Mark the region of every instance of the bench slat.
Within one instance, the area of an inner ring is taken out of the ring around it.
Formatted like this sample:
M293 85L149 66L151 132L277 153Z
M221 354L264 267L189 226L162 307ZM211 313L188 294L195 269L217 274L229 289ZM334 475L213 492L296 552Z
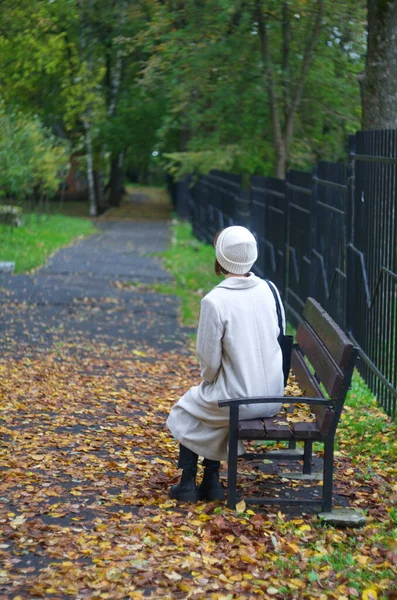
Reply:
M239 421L238 428L238 435L239 439L265 439L265 431L264 426L261 420L257 419L255 420L245 420Z
M321 433L318 426L315 422L309 423L311 422L299 422L297 423L293 423L293 429L295 439L309 440L307 439L314 440L318 440L322 438Z
M316 397L324 396L319 385L312 374L309 370L299 349L294 349L292 355L291 366L300 388L303 391L304 395ZM317 424L321 434L325 436L328 432L335 413L327 407L312 405L311 410L316 416ZM297 402L299 402L299 397L297 397Z
M294 348L292 353L291 362L291 367L296 378L299 384L299 387L302 391L304 396L313 397L325 397L320 387L312 374L309 370L301 353L298 348Z
M347 336L321 306L319 303L312 298L308 298L306 302L303 314L306 320L326 347L338 366L345 368L348 366L354 347L352 343Z
M292 432L290 427L285 417L276 415L275 417L263 419L265 430L265 438L276 440L289 440L292 436Z
M296 338L298 343L314 369L321 382L324 386L331 399L337 400L338 396L343 380L343 375L340 369L331 356L320 339L316 335L309 325L305 323L301 323L297 331Z

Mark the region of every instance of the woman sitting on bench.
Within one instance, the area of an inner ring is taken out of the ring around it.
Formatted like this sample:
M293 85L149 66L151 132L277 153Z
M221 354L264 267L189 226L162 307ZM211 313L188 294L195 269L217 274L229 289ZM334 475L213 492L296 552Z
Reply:
M258 257L256 240L248 228L233 226L220 231L215 238L215 272L219 275L224 275L224 280L202 299L197 338L197 353L200 361L202 382L188 391L171 410L167 423L172 435L180 442L179 468L183 469L180 483L171 487L170 498L190 502L220 500L224 499L224 491L219 479L220 461L227 459L229 407L218 408L218 400L259 396L282 396L284 391L284 379L282 367L282 355L278 340L279 328L275 300L269 285L249 271ZM260 404L240 407L240 419L250 419L275 416L281 408L280 402L266 405ZM200 486L196 488L196 477L198 456L204 457L204 475ZM286 317L281 307L284 327Z

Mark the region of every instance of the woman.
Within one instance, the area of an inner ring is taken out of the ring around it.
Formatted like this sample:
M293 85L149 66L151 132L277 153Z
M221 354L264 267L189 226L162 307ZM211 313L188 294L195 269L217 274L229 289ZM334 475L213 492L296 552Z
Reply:
M279 330L275 300L269 285L249 271L258 257L256 240L248 229L238 226L232 226L221 231L215 239L215 272L224 275L224 280L202 299L197 338L197 353L200 361L202 382L188 391L171 410L167 423L172 434L180 443L179 468L183 469L180 483L171 488L170 497L182 501L215 500L224 498L224 491L219 479L220 461L227 459L227 449L229 418L229 407L218 407L218 400L258 396L282 396L284 391L281 350L278 342ZM281 408L281 403L240 406L240 418L245 419L274 416ZM196 487L197 460L199 455L204 457L204 475L200 488ZM282 308L283 323L285 327L285 316Z

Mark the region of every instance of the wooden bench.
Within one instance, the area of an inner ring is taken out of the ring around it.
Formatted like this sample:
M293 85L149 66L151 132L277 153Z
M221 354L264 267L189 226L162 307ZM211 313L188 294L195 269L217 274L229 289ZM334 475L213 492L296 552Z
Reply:
M354 366L358 352L352 343L339 327L314 299L308 298L304 308L303 319L298 328L296 336L297 343L294 347L292 355L292 370L304 397L261 397L225 400L219 402L219 406L230 406L230 422L228 468L228 487L227 504L229 508L235 509L237 502L243 499L248 504L294 504L298 505L319 504L324 512L332 511L334 440L347 392L350 386ZM241 459L266 458L303 461L303 474L311 474L312 446L314 441L324 443L323 476L323 495L309 500L264 497L258 498L237 498L237 462L238 440L284 441L289 443L288 449L256 453L245 453ZM281 412L275 418L248 420L239 420L239 406L258 403L272 403L281 401L286 405L302 404L309 405L316 421L290 423ZM295 450L296 442L303 442L303 452Z

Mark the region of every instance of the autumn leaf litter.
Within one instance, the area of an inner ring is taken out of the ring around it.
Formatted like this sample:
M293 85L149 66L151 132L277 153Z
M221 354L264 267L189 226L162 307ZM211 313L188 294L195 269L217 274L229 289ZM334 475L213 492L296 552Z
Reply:
M0 551L0 590L6 597L153 598L280 598L379 598L391 588L391 573L395 570L396 556L392 535L388 535L391 500L397 489L391 472L367 474L364 488L361 475L342 452L348 433L343 430L337 473L339 491L351 493L350 504L368 510L368 525L362 530L338 530L320 525L315 515L297 515L292 518L275 509L268 512L248 510L243 501L233 513L222 503L178 505L167 497L168 487L177 480L177 447L165 427L165 419L171 405L200 376L195 356L144 348L133 353L99 352L96 357L80 358L49 353L39 359L3 360L0 366L1 416ZM348 563L337 560L340 550L351 557Z

